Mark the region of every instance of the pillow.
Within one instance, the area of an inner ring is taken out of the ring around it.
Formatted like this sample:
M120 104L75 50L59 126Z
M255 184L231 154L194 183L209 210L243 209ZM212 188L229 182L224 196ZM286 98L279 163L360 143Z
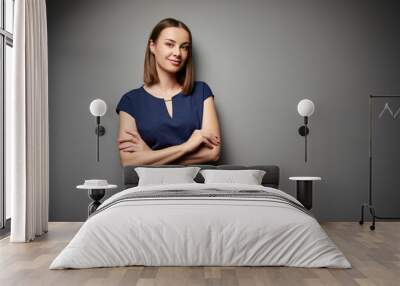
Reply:
M205 183L235 183L244 184L257 185L261 185L263 177L267 171L259 170L222 170L210 169L200 170L200 174L204 177Z
M172 184L195 183L194 179L201 168L199 167L181 167L171 168L163 167L159 168L155 167L136 167L135 170L138 175L139 179L138 186L155 185Z

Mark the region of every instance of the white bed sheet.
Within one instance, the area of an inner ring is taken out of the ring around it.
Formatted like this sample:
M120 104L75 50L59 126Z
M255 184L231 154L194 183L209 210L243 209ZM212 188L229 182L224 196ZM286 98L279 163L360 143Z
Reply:
M71 241L50 265L50 269L106 267L136 265L155 266L280 266L350 268L349 262L313 217L289 205L258 199L204 198L164 199L126 201L110 206L87 220ZM266 191L284 196L293 201L297 202L293 197L279 190L262 186L235 184L206 184L190 183L184 184L141 186L131 188L116 194L105 201L99 208L103 208L116 199L132 192L172 190L202 190L209 188L228 191L245 189Z

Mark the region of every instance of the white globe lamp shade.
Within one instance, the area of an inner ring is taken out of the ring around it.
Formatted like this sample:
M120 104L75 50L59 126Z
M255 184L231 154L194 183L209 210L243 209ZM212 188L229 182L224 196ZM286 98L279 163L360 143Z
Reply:
M299 114L304 117L308 117L312 115L314 112L315 107L313 102L311 100L307 99L302 99L298 104L297 109Z
M101 116L105 115L105 114L107 110L107 105L104 100L98 99L94 99L90 104L90 111L93 116Z

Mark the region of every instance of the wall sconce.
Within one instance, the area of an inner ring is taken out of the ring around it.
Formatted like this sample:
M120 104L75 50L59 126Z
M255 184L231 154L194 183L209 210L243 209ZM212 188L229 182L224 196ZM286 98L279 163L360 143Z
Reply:
M307 99L303 99L298 103L297 108L299 114L304 117L304 125L299 128L298 131L300 135L305 137L305 162L307 162L307 135L309 134L308 121L308 117L310 117L314 112L315 107L314 104L311 100Z
M97 135L97 160L99 163L99 136L103 136L105 133L105 128L101 125L100 124L100 117L105 115L105 114L107 110L107 106L105 102L103 100L99 99L95 99L90 103L90 107L89 108L92 115L96 117L96 120L97 126L95 130L95 134Z

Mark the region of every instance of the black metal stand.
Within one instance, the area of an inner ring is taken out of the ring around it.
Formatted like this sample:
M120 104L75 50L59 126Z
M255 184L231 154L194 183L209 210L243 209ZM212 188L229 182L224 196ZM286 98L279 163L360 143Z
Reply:
M361 206L361 218L359 222L360 225L363 225L364 221L364 212L365 208L368 208L371 216L372 218L372 225L370 226L370 230L375 230L375 225L376 219L390 220L393 219L400 219L400 217L381 217L376 215L372 200L372 99L375 98L387 98L400 97L400 95L398 96L394 95L390 96L376 96L370 95L369 100L369 109L370 115L369 113L370 118L369 127L369 199L368 203L363 203Z
M94 212L95 212L98 207L99 207L101 203L100 200L104 197L105 193L105 189L89 189L88 192L89 198L90 198L94 201L88 205L88 216L89 216Z
M298 180L297 183L297 199L303 204L306 209L311 210L312 206L312 187L313 181L311 180Z

